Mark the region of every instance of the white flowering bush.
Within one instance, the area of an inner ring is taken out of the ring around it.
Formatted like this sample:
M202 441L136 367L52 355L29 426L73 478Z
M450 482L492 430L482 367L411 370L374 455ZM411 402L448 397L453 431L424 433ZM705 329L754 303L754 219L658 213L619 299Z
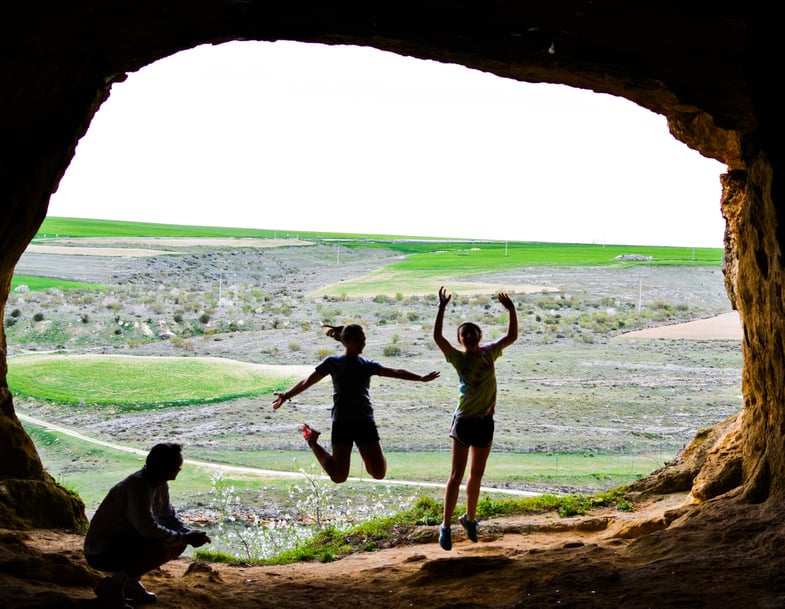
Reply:
M336 487L326 476L314 474L314 467L309 471L299 469L303 476L302 483L292 485L289 490L292 507L290 514L283 514L277 519L261 519L251 506L243 505L235 493L235 488L228 484L222 473L215 474L211 479L212 510L214 514L215 524L211 534L212 540L210 554L223 554L239 561L251 563L267 560L297 548L313 539L314 535L328 527L337 532L346 532L356 525L369 520L391 516L410 507L414 501L414 497L404 497L395 494L390 486L374 490L366 496L352 495L342 500L337 499Z

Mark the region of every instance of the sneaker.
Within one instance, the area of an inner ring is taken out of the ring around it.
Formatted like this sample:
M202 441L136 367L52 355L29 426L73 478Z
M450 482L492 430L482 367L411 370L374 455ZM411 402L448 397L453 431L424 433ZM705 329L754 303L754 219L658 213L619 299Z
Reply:
M140 604L149 604L157 602L157 596L153 593L147 590L140 581L136 580L127 581L124 587L125 597L133 602Z
M320 436L320 432L303 423L300 428L300 430L303 434L305 440L310 443L311 441L316 442Z
M100 602L101 607L105 609L134 609L124 601L123 585L116 583L111 577L104 577L95 589L95 593Z
M452 549L451 528L442 525L440 526L439 543L440 547L444 550L448 551Z
M469 540L473 542L478 542L478 524L477 520L472 521L467 518L466 514L459 517L459 522L463 527Z

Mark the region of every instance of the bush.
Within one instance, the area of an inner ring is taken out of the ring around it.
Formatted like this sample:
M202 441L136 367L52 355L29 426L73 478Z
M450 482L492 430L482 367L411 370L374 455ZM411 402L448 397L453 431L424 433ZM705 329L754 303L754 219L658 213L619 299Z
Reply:
M383 350L383 354L388 357L393 357L402 355L402 350L400 346L396 344L391 344L386 346L385 346Z
M44 320L44 314L40 312L38 312L34 314L33 319L34 321L39 322L43 320Z

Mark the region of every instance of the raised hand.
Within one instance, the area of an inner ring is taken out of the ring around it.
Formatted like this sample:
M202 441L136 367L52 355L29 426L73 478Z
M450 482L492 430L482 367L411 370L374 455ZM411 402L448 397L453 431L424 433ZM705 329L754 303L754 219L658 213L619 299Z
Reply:
M446 289L442 286L440 288L438 293L439 297L439 303L441 307L445 307L449 302L451 298L451 295L447 294Z
M514 304L510 297L504 292L500 292L496 295L499 301L508 311L514 309Z

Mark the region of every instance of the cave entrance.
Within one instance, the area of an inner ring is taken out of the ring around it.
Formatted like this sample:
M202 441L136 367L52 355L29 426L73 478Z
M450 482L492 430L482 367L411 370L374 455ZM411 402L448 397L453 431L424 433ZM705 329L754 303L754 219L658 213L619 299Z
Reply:
M392 87L393 75L412 60L368 48L352 65L348 82L331 72L349 47L318 47L323 56L307 79L294 69L314 68L313 45L245 42L193 49L153 64L119 83L96 117L50 205L49 215L203 225L278 229L288 238L300 231L399 234L494 240L677 246L692 248L722 247L719 168L667 135L664 120L621 99L550 85L527 85L456 67L417 61L420 70L406 81L407 95ZM558 291L546 296L521 295L522 330L532 333L520 351L542 348L537 361L529 359L506 370L505 400L519 396L520 416L500 421L498 452L540 453L556 458L541 465L540 489L556 489L570 453L589 462L581 483L606 473L594 465L607 453L620 456L627 475L643 462L650 472L674 455L673 442L657 445L661 436L689 439L700 426L713 424L740 409L741 352L739 343L712 341L696 351L668 342L622 343L615 338L621 313L640 321L643 315L711 315L729 307L718 267L702 276L679 275L680 285L660 295L665 276L656 269L595 276L576 287L576 274L551 269L537 277ZM145 354L164 344L168 354L211 355L228 342L181 337L171 328L192 317L239 337L245 329L258 332L251 361L312 365L324 342L316 326L284 322L307 291L281 287L278 310L261 299L246 309L240 295L254 289L231 264L243 255L188 252L189 260L210 261L209 282L188 293L180 291L187 269L175 255L159 268L169 279L144 285L156 264L112 264L114 295L96 299L83 326L101 325L115 353ZM385 346L403 343L403 355L427 368L430 304L426 297L394 294L390 304L417 317L372 315L369 344L382 360ZM143 444L151 434L150 420L114 413L95 417L92 427L110 426L118 443ZM274 81L276 58L241 65L232 54L244 49L281 51L294 48L287 81ZM307 319L361 315L339 296L312 299ZM174 336L146 342L135 324L157 330L162 319ZM413 445L393 436L391 418L384 445L405 454ZM47 469L59 479L61 474L46 444L36 441ZM661 130L660 157L650 157L656 144L642 136L653 125ZM466 294L467 315L494 304ZM280 277L299 270L291 260L271 262ZM590 429L597 433L595 444L567 443ZM291 441L289 428L268 437L273 446ZM329 267L317 261L308 272L320 283ZM598 356L603 331L618 351ZM446 419L432 431L447 448ZM507 281L529 281L534 274L508 272ZM348 251L334 266L360 265ZM183 426L176 427L194 448L200 441ZM454 392L447 388L433 404L449 404ZM571 307L572 301L591 310L587 320ZM214 305L194 293L208 291L218 296ZM352 225L382 216L382 226ZM39 415L24 403L19 402L19 414ZM239 429L236 419L225 427L227 438ZM703 178L715 189L706 203ZM156 435L169 433L159 414ZM209 459L209 451L189 450L191 456ZM259 325L252 324L255 307L262 309ZM407 429L415 429L423 419L412 416ZM284 339L270 338L279 322ZM449 77L435 76L431 69L447 69ZM698 227L710 227L699 241L695 236ZM233 78L250 88L232 89ZM395 415L382 406L379 419ZM432 224L425 223L428 211L436 211ZM33 264L27 253L18 268ZM401 317L410 328L395 329ZM135 216L148 203L147 216ZM633 361L633 350L647 354ZM94 493L100 498L109 481ZM669 182L682 174L687 182ZM622 196L610 194L620 184Z

